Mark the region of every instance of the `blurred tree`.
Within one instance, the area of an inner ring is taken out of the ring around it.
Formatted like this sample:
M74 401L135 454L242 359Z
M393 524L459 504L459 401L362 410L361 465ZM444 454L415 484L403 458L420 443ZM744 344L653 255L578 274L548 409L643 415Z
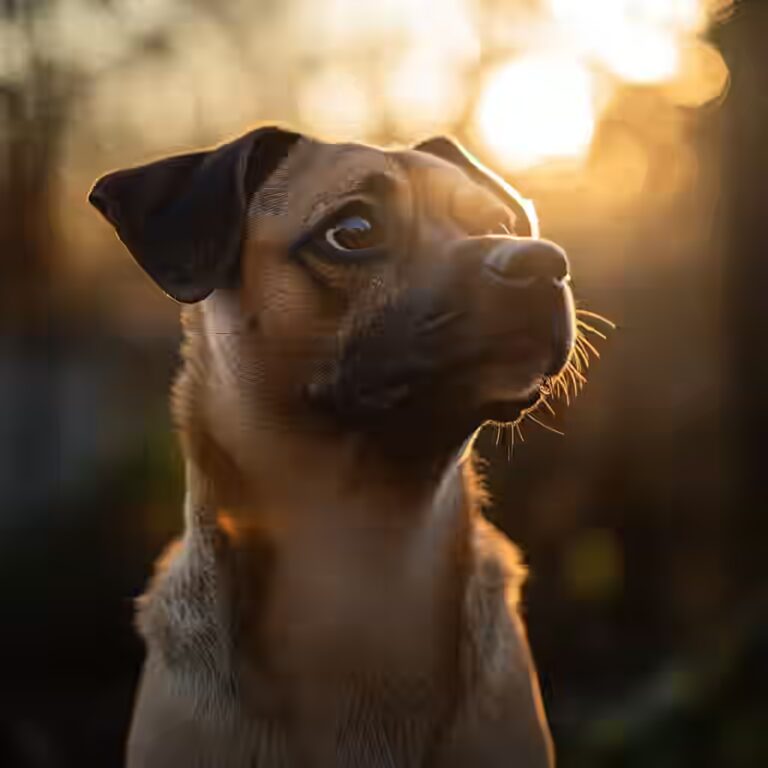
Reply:
M766 455L766 436L768 432L768 344L765 337L768 324L768 228L768 196L765 191L768 172L765 126L768 119L768 69L765 65L765 31L768 27L768 3L752 0L740 5L730 24L722 30L722 47L732 73L732 84L726 105L723 150L725 172L723 206L724 238L728 245L725 261L727 320L727 356L724 363L728 372L730 409L733 419L734 458L737 469L738 514L755 537L761 538L768 505L768 486L765 479ZM750 583L764 575L764 555L758 550L744 551L742 538L733 552L732 568Z
M160 46L167 35L177 6L176 0L163 0L150 4L135 0L107 0L93 3L86 0L0 0L0 251L6 272L0 288L0 320L6 328L31 332L49 329L62 293L52 289L53 267L59 242L52 210L56 201L67 126L78 105L78 98L93 80L107 70L123 64L139 51Z
M0 318L15 328L36 328L44 321L47 304L51 297L49 287L49 255L52 247L51 194L50 185L66 112L67 97L66 78L60 76L54 66L40 59L31 43L33 18L41 3L22 0L2 0L1 9L4 23L15 32L15 51L6 50L6 55L26 58L23 68L0 80L0 209L0 251L6 272L0 288Z

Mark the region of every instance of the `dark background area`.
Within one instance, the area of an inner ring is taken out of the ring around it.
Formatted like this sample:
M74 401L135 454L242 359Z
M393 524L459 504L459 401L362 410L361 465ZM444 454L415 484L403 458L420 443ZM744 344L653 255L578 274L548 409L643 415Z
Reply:
M516 181L537 202L545 234L569 249L578 299L618 323L592 367L583 393L544 419L565 437L525 422L511 459L490 430L480 438L495 499L492 516L523 549L532 572L526 596L527 621L562 766L713 766L753 768L768 765L768 575L766 571L768 477L768 2L744 1L709 34L731 70L726 97L694 109L670 105L651 87L627 86L602 118L584 169L559 175L524 173ZM0 66L0 759L7 768L119 765L142 649L132 628L133 600L142 590L156 556L180 528L181 472L167 409L167 391L177 363L176 309L144 278L84 201L91 179L108 168L225 137L205 114L181 140L140 144L132 134L106 130L94 119L93 84L125 70L135 58L164 56L177 18L158 16L135 32L109 66L85 68L32 50L14 79ZM0 57L12 27L24 40L41 11L68 7L65 3L0 1ZM621 163L628 135L644 153L643 174L628 193ZM245 118L292 120L291 105L278 109L264 94L260 111ZM186 10L227 28L234 20L192 2ZM460 121L450 127L492 164ZM385 124L373 138L403 138ZM110 9L110 3L72 3L79 8ZM238 112L231 132L247 126ZM263 2L263 15L276 14L274 4ZM161 110L148 94L147 112Z

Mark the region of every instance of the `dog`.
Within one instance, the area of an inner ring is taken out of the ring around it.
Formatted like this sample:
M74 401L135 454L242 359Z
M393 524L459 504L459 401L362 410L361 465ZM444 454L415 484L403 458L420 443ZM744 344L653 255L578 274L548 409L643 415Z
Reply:
M535 407L574 351L575 314L566 255L560 247L540 238L533 205L449 138L436 137L406 150L326 143L280 127L262 127L219 147L109 173L95 184L89 197L145 272L182 307L183 363L173 390L172 408L187 469L183 535L162 558L147 593L139 602L137 622L147 650L127 745L128 768L326 766L468 768L543 768L554 764L553 749L518 601L525 573L517 548L483 517L484 493L471 452L475 432L488 421L513 422Z

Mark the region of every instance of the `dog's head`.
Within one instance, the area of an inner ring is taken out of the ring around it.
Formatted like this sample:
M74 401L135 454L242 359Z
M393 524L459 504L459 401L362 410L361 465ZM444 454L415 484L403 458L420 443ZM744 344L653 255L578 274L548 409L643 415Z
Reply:
M326 144L278 128L261 128L217 149L164 159L141 167L110 173L96 184L89 199L112 224L137 261L168 295L184 303L203 302L209 335L227 334L227 344L217 344L239 382L278 413L341 431L369 434L386 443L393 439L403 446L457 444L485 419L512 421L539 399L542 385L562 369L573 349L575 322L565 254L556 244L540 239L532 207L515 191L448 139L436 138L409 150L389 151L359 144Z

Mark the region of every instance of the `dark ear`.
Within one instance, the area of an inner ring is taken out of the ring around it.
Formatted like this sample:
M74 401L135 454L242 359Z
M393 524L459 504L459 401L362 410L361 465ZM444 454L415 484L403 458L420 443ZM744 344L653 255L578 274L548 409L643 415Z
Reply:
M414 148L441 158L461 168L474 181L490 190L506 204L517 216L515 234L522 236L539 237L538 221L533 204L491 170L483 165L460 144L446 137L439 136L418 143Z
M231 285L237 272L248 203L254 191L262 184L301 136L272 126L253 131L232 142L211 150L170 157L139 167L111 172L97 181L90 193L89 200L115 228L120 239L142 267L166 293L178 301L190 303L202 300L216 288Z

